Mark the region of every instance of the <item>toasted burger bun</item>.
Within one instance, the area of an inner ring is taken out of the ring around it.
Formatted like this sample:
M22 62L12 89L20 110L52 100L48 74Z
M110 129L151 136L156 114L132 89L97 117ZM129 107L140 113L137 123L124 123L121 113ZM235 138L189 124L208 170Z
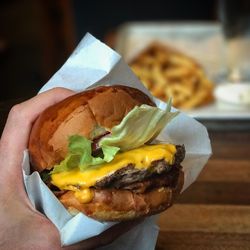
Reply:
M67 153L68 136L78 134L92 140L112 129L112 127L120 123L126 114L136 106L144 104L155 106L148 96L139 90L129 87L116 85L118 86L104 86L82 92L69 97L61 102L46 109L39 117L34 124L31 133L29 143L29 152L33 170L41 172L46 169L52 169L54 165L60 163L65 157ZM183 183L183 176L181 171L175 187L158 187L142 193L137 193L132 190L128 190L111 188L90 188L93 193L93 199L87 203L80 202L75 196L73 191L63 190L57 196L62 203L69 211L73 212L80 211L91 217L101 221L122 221L150 215L161 212L171 205L176 194L179 193Z
M50 169L66 157L67 152L68 138L71 135L76 134L84 136L89 139L93 139L91 137L99 127L105 128L109 132L112 127L120 123L125 115L136 106L144 104L155 106L155 105L146 94L137 89L129 87L116 85L118 86L103 86L93 89L85 91L69 97L55 105L48 108L42 113L36 121L32 129L29 141L29 151L33 168L37 171L40 172L46 169Z
M163 187L157 188L145 193L134 193L128 190L106 189L100 190L92 189L94 196L93 200L89 203L84 204L79 202L72 191L67 191L66 193L59 197L59 199L68 210L73 214L81 212L91 217L100 221L123 221L148 216L159 213L165 210L172 205L173 201L180 192L182 188L184 180L184 176L181 170L176 188Z

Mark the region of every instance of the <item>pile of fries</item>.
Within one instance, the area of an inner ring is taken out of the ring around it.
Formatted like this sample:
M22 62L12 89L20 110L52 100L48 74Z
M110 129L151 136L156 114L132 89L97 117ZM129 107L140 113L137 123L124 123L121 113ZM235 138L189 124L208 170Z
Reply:
M191 58L173 49L157 43L153 43L129 63L131 68L153 95L164 101L166 101L172 97L174 106L181 109L190 109L210 103L213 99L213 83L209 81L200 65Z

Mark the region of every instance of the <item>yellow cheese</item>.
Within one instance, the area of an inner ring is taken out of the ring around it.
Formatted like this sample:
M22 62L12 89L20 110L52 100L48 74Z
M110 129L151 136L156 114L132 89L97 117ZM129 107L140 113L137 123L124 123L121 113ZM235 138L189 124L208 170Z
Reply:
M52 184L56 186L62 190L71 190L76 191L76 195L81 201L88 200L91 195L89 191L81 191L84 190L88 190L89 187L94 186L96 182L102 179L106 176L110 175L116 171L130 164L134 164L135 168L142 169L146 169L150 166L152 162L158 160L163 159L171 165L174 161L174 157L176 150L175 145L169 144L159 144L157 145L151 145L145 146L132 150L117 154L111 162L95 166L93 166L85 171L81 171L78 169L57 173L51 175L52 180Z
M75 191L74 196L75 194L75 196L78 200L79 202L83 203L87 203L91 201L94 195L93 196L93 191L91 189L87 188L86 188L82 190L79 190Z

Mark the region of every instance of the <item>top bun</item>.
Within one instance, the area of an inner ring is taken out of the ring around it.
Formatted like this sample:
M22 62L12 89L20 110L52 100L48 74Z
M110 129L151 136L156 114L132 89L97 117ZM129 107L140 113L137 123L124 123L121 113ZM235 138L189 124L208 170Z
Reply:
M89 139L93 139L99 136L106 131L110 131L112 127L120 123L125 115L136 106L143 104L147 104L155 107L155 105L146 94L137 89L125 86L115 85L117 86L103 86L88 90L69 97L62 101L46 109L38 118L33 125L29 141L29 151L33 168L40 172L46 169L50 169L64 159L67 153L68 137L75 134L82 135Z

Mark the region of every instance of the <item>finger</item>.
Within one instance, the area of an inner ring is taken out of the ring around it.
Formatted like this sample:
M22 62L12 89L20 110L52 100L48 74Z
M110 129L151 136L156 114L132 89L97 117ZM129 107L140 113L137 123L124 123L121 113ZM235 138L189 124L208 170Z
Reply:
M112 243L112 242L120 236L127 232L139 224L144 220L142 219L136 219L138 220L128 221L122 222L113 226L102 233L101 234L83 241L73 245L69 246L63 248L63 250L85 250L94 249L98 247L105 246Z
M48 107L56 103L70 95L72 95L74 92L70 90L61 88L56 88L51 90L50 90L40 94L28 100L13 107L8 117L7 122L4 129L1 140L1 145L4 144L4 148L10 149L14 153L18 152L26 148L30 130L31 130L31 126L34 121L42 111L43 111Z
M5 173L7 171L14 173L17 173L11 169L14 167L18 167L21 173L20 163L21 165L23 154L22 156L23 151L27 146L28 141L31 128L32 124L41 112L45 110L48 107L75 93L70 90L62 88L56 88L40 94L24 102L13 107L9 115L1 138L0 143L0 154L1 166L7 165L9 169L5 169Z

